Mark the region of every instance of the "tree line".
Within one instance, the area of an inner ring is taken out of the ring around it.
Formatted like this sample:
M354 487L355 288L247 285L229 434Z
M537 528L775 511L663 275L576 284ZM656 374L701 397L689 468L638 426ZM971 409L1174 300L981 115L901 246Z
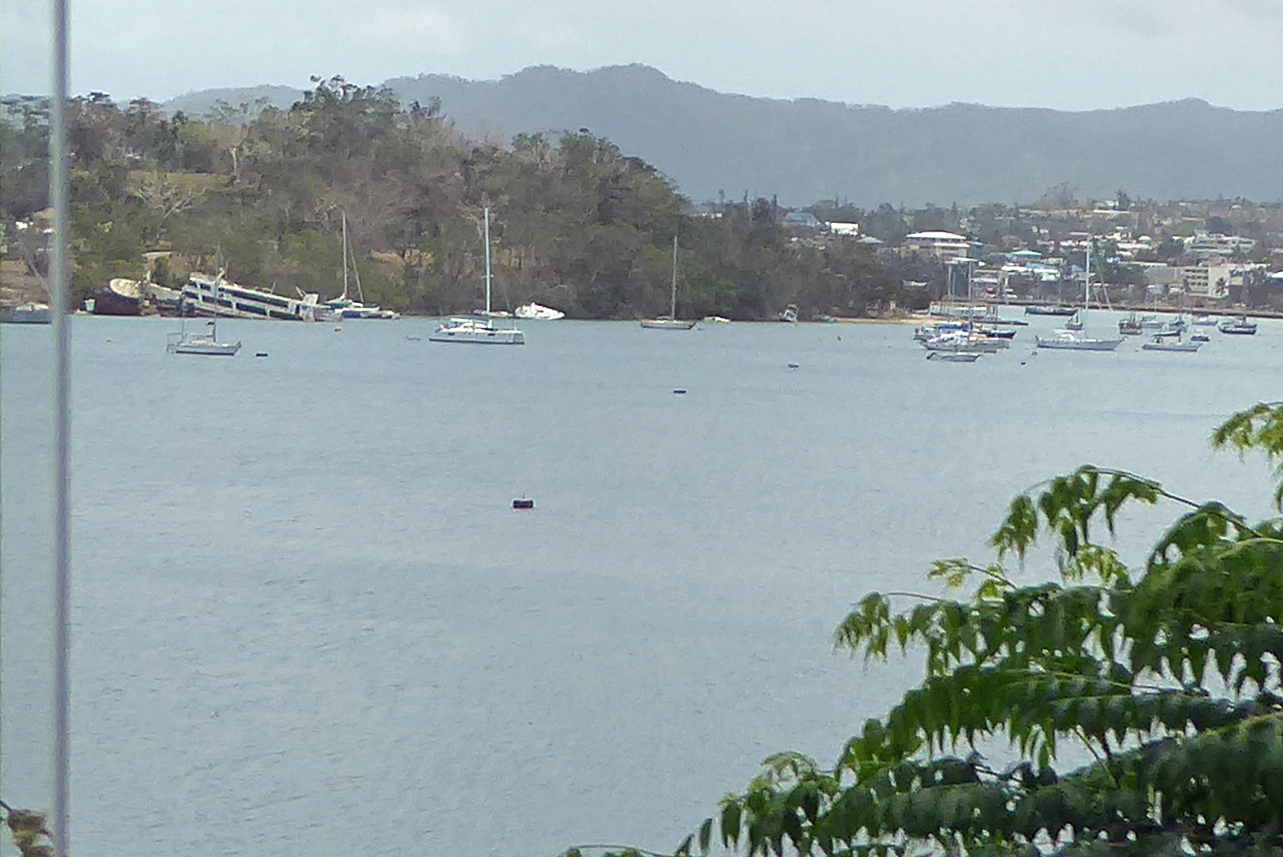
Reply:
M76 98L68 106L73 212L73 295L79 301L118 275L174 286L191 271L225 269L229 280L282 293L315 292L331 297L341 289L343 260L340 220L346 214L352 255L367 301L405 312L441 314L471 310L480 304L483 278L482 210L490 208L496 308L537 300L582 318L635 318L668 311L672 237L680 240L678 315L763 319L795 303L803 315L870 315L903 298L898 280L866 248L852 242L803 239L781 226L778 209L766 199L728 205L709 216L698 216L670 180L652 166L585 128L559 135L520 134L504 145L459 134L438 103L401 105L388 88L363 87L336 77L322 80L291 108L223 103L201 118L170 112L143 98L120 107L102 92ZM36 99L9 99L0 126L0 216L7 222L31 218L47 205L48 104Z

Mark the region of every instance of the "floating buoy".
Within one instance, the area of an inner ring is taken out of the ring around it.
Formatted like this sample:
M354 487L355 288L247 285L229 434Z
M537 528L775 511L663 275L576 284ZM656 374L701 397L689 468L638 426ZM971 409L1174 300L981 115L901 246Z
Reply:
M787 365L790 370L798 369L800 364L796 363L788 363Z
M683 395L687 393L687 389L674 389L673 392L676 395Z
M534 500L527 498L520 498L512 500L512 508L518 510L526 510L534 508Z
M337 326L334 328L334 332L341 332L341 327Z
M268 357L268 352L256 352L255 355L256 358L264 358Z

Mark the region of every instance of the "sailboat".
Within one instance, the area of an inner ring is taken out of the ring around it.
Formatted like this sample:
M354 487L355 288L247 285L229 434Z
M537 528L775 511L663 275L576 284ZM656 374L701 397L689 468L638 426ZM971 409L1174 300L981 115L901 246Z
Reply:
M689 330L695 326L696 321L681 321L676 318L677 263L678 238L674 235L672 258L672 279L670 305L670 313L666 316L643 320L640 323L643 328L669 330Z
M484 210L485 276L485 313L483 317L460 317L452 318L438 327L434 333L429 336L429 340L435 342L511 345L524 345L524 333L514 327L504 328L495 328L491 315L491 291L492 279L490 249L489 210L487 206Z
M1115 338L1098 338L1086 336L1078 330L1061 329L1053 331L1050 337L1044 338L1039 336L1035 337L1036 347L1050 349L1100 351L1114 351L1123 341L1122 336ZM1088 307L1090 300L1090 247L1091 241L1089 237L1086 254L1084 297L1084 305L1080 318L1085 322Z
M363 303L364 296L360 285L359 270L353 265L359 300L348 298L349 279L348 274L349 251L345 210L342 214L343 274L343 288L340 296L331 300L323 302L321 305L329 310L333 320L337 321L359 319L372 319L387 320L399 318L399 314L394 311L381 309L377 306L368 306Z

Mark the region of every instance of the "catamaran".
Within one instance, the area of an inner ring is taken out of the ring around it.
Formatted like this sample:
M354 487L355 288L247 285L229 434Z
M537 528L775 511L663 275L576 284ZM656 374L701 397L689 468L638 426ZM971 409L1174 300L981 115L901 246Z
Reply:
M241 341L233 343L219 342L217 338L216 321L212 320L206 323L210 329L208 333L189 333L186 329L186 318L182 323L182 329L178 332L168 334L167 349L169 353L211 356L234 356L241 348Z
M440 325L429 337L429 341L460 343L510 345L524 345L524 333L515 327L501 328L495 327L491 315L491 292L492 278L490 250L489 210L487 206L484 210L485 276L485 313L483 317L455 317Z

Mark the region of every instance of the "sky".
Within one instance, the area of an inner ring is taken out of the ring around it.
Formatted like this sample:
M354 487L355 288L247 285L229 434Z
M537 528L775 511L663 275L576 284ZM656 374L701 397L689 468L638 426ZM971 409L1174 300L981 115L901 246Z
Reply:
M778 98L817 98L854 104L927 107L956 102L1082 110L1195 98L1241 110L1283 109L1283 0L706 0L363 0L70 0L70 84L73 95L102 90L121 103L140 96L160 101L194 90L271 84L308 88L310 76L340 76L364 86L416 74L449 74L475 80L496 79L535 64L582 70L639 62L717 91ZM0 93L43 93L51 90L51 0L0 0Z

